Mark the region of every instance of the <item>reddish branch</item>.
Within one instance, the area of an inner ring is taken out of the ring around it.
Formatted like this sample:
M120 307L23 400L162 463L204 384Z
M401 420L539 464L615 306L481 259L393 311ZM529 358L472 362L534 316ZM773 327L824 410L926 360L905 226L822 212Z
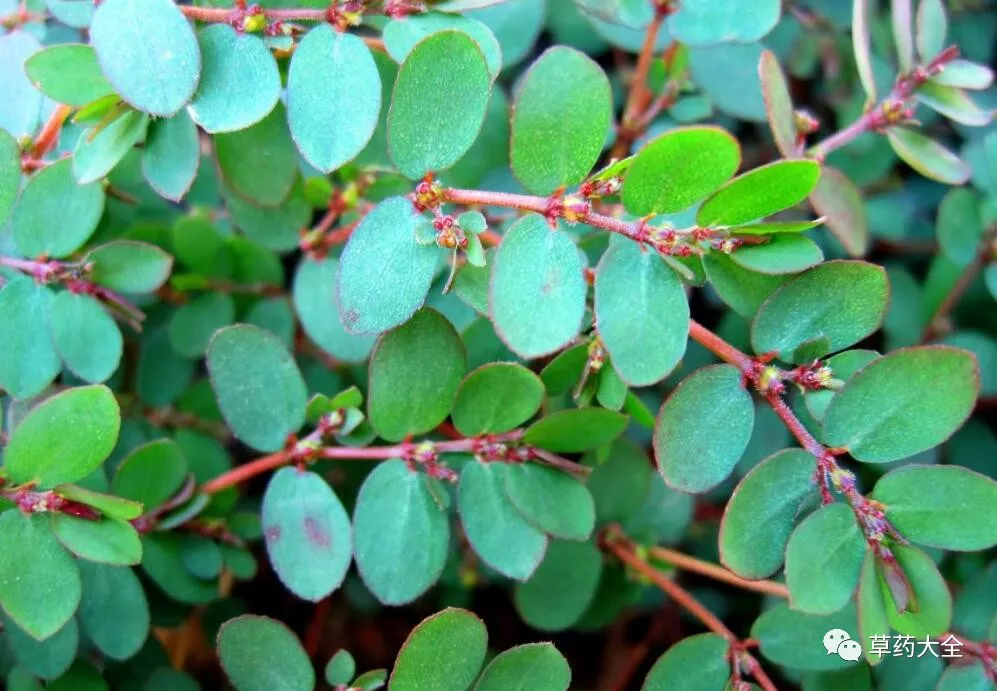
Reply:
M751 675L764 691L776 691L776 687L757 661L733 632L715 615L686 590L661 572L651 566L637 554L635 545L622 535L609 532L603 542L603 548L652 583L711 631L725 639L730 646L729 654L735 679L739 678L742 671Z
M664 547L652 547L648 549L648 554L656 559L669 563L679 569L700 575L744 589L788 599L789 595L788 588L784 584L772 581L762 580L755 581L743 579L722 566L701 560L677 551Z
M42 284L60 283L73 293L90 295L102 302L115 315L127 323L136 331L140 331L145 317L144 313L119 294L105 287L92 282L87 277L91 267L87 264L54 261L38 261L12 257L0 256L0 265L25 273Z
M997 254L995 247L997 240L997 223L994 223L984 234L981 240L976 253L971 262L965 267L952 287L932 316L923 334L922 342L926 342L951 329L949 317L963 296L989 262L993 261Z
M957 58L959 54L958 46L950 46L925 65L916 67L909 73L899 77L890 93L880 102L847 127L837 132L810 148L807 153L810 157L823 161L829 153L851 142L864 133L880 131L891 126L903 124L913 119L913 108L908 102L918 88L931 77L943 71L946 65Z
M31 159L41 159L56 145L63 125L72 111L72 107L65 105L60 105L53 112L49 119L36 139L31 149Z
M213 494L267 472L292 464L302 465L318 460L355 460L366 461L399 458L414 466L421 465L429 475L451 480L456 479L450 470L438 462L437 455L449 453L473 453L487 461L518 462L537 460L577 475L585 475L589 469L552 453L527 445L516 445L525 433L521 429L502 434L442 441L408 442L387 446L361 447L322 447L322 441L329 431L320 424L318 429L300 442L293 441L283 450L263 457L232 469L208 482L199 489L202 493Z

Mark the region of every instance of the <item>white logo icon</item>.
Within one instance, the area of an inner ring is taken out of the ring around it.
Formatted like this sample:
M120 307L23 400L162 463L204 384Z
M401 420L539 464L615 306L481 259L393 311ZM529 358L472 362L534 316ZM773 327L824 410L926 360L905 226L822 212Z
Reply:
M857 641L851 640L849 633L841 629L832 629L825 634L823 638L823 643L828 655L835 654L847 661L858 661L862 654L862 650L861 646Z

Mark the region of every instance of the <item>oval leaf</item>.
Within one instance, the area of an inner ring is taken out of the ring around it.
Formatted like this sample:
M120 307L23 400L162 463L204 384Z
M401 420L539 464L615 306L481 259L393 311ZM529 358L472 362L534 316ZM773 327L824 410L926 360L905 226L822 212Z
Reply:
M951 550L977 551L987 549L997 543L997 481L959 466L909 465L890 472L878 481L872 496L885 505L887 518L907 539L928 546Z
M851 508L842 502L821 507L800 524L790 538L786 552L786 578L790 593L790 605L795 609L814 614L830 614L844 607L851 598L856 588L866 549L865 539Z
M245 615L228 621L219 628L217 643L218 653L222 666L233 685L238 691L312 691L315 686L315 673L308 655L295 635L282 623L266 617L251 615Z
M473 550L489 566L505 576L518 580L526 580L536 571L546 551L548 541L544 533L531 525L514 507L506 495L505 486L506 466L500 463L469 462L462 469L458 489L458 506L465 535Z
M190 116L208 133L229 132L244 129L260 121L273 110L280 94L281 80L277 65L268 47L260 38L251 34L240 32L225 24L213 24L202 29L198 37L203 66L199 85L189 107Z
M427 478L396 458L378 465L366 478L357 497L353 520L356 565L363 582L382 603L396 606L410 602L424 593L439 579L448 556L449 532L447 516L427 487Z
M491 277L489 298L490 310L496 329L502 339L514 352L525 358L536 358L559 350L578 333L584 316L586 287L578 250L565 232L551 229L540 215L530 214L517 221L506 233L496 255Z
M739 225L760 219L796 205L807 197L814 189L820 177L820 167L814 161L779 161L757 168L734 179L704 201L697 213L696 220L700 226L725 225Z
M257 450L271 452L281 449L290 434L296 433L304 423L307 400L307 389L293 357L279 338L262 329L247 325L236 325L218 331L211 340L207 353L207 366L221 412L236 437Z
M534 688L546 691L567 691L571 680L571 670L563 655L550 643L531 643L517 646L501 653L488 664L475 686L475 691L503 691L520 688Z
M420 691L427 688L436 691L466 691L477 675L485 658L488 636L484 625L478 617L469 611L455 608L447 608L421 622L411 633L399 652L388 685L389 691Z
M817 494L813 456L801 449L785 449L765 459L749 472L737 486L726 507L720 530L720 557L725 566L744 578L753 579L765 578L775 573L782 565L787 543L800 512Z
M549 194L558 188L575 184L587 176L601 154L612 119L612 99L608 80L599 65L577 50L562 45L546 51L534 62L521 83L513 110L511 156L512 171L527 189L537 194Z
M435 247L418 244L416 238L420 228L428 226L429 221L417 212L410 201L402 197L393 197L382 202L369 212L351 235L341 257L337 286L340 319L349 333L380 333L406 322L423 303L434 275L438 257Z
M538 376L521 365L510 363L491 363L474 370L460 384L453 407L452 418L454 425L464 436L471 437L489 433L502 433L512 430L533 416L539 409L545 395L544 384Z
M697 493L708 490L728 477L747 447L754 425L754 406L751 397L742 384L740 371L729 365L717 365L701 369L684 379L663 404L656 420L653 441L658 468L669 485L684 492Z
M459 336L450 323L435 310L425 309L417 313L406 323L382 336L372 353L369 372L368 413L371 424L380 437L390 441L399 441L411 435L429 432L442 422L450 413L465 367L465 352Z
M828 445L847 448L853 457L863 462L880 463L905 458L940 444L961 427L973 409L979 391L979 378L975 359L968 351L942 346L929 346L897 350L874 361L854 375L828 407L824 419L824 440Z
M398 170L410 179L418 179L428 172L446 169L458 161L474 142L483 123L491 89L491 76L481 51L470 37L458 31L450 30L434 34L422 40L413 48L400 68L393 92L387 123L389 153Z
M41 488L77 481L93 472L110 454L117 440L120 423L120 414L117 401L109 389L103 386L88 386L69 389L47 399L29 412L13 432L5 449L4 464L8 480L16 484L34 483Z
M751 336L752 346L756 353L777 353L782 360L794 361L794 353L799 346L819 338L827 338L827 348L825 354L841 350L862 340L877 330L883 322L889 300L889 288L886 273L881 267L860 261L831 261L816 267L780 287L760 307L752 323ZM800 360L813 360L813 354Z
M293 468L282 468L271 478L263 497L261 521L269 558L284 585L301 599L317 602L341 586L352 559L352 537L350 519L338 498L326 482L318 475Z
M90 39L104 74L122 98L137 109L156 116L170 116L180 110L190 99L198 85L201 66L201 56L196 36L178 6L170 0L106 0L97 8L90 26Z
M292 137L306 160L320 171L331 172L351 160L365 148L377 126L381 105L381 81L374 59L362 39L355 35L336 31L328 24L313 29L302 39L293 55L288 74L288 115Z
M603 256L596 270L595 291L595 310L599 336L611 357L611 364L630 386L646 386L658 382L673 370L685 353L688 340L689 322L689 305L681 279L655 252L647 251L630 240L615 242Z

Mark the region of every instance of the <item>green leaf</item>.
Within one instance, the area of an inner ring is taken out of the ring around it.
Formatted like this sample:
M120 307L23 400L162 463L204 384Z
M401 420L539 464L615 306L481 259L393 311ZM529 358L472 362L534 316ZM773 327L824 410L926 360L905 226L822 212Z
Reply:
M0 110L0 128L16 138L24 137L33 135L38 125L44 96L33 85L24 70L24 64L28 58L42 49L41 42L27 31L14 31L7 33L5 28L5 35L0 36L0 62L5 68L0 72L0 93L5 94ZM8 2L5 6L9 12L15 9Z
M788 604L780 604L767 610L755 622L751 630L751 637L757 639L763 656L775 663L802 670L827 671L840 670L856 664L826 650L822 642L830 630L839 629L845 631L851 640L855 640L858 632L855 606L851 604L833 614L821 616L799 612L790 609Z
M610 442L621 434L626 428L629 418L625 415L607 409L591 407L585 408L563 410L544 417L529 427L523 438L522 442L560 453L572 453L584 451Z
M716 252L709 252L703 258L703 266L708 279L720 298L738 314L747 319L751 319L769 296L790 278L784 275L768 275L750 271L737 264L729 256Z
M625 525L641 508L648 496L653 472L647 456L641 448L628 439L624 438L615 442L608 453L608 458L600 463L597 451L583 459L594 466L586 484L593 498L598 523L608 523L617 522Z
M341 649L334 654L327 664L324 671L324 676L326 680L330 685L335 686L341 684L346 685L354 678L356 671L356 664L352 655L346 649Z
M577 385L588 359L588 344L582 343L566 348L566 349L554 357L541 371L540 375L549 396L558 396L566 393Z
M278 100L281 89L281 80L276 62L263 40L251 34L240 32L225 24L214 24L201 30L198 37L203 63L199 86L189 106L190 117L203 129L211 134L241 130L255 124L272 112Z
M80 502L97 509L107 516L127 521L137 518L142 514L143 508L141 504L107 494L96 492L74 485L65 484L55 488L55 493L67 499Z
M790 604L795 609L814 614L830 614L839 610L849 602L857 586L866 548L864 535L851 508L845 503L833 503L820 508L805 519L792 533L786 551L786 578L790 593Z
M881 267L861 261L831 261L810 270L780 287L760 307L752 323L751 334L752 348L759 354L774 352L787 361L813 358L794 358L795 349L808 342L821 337L828 339L826 352L836 352L860 341L876 331L883 322L889 300L889 287L886 273Z
M863 462L880 463L905 458L938 445L954 433L972 412L978 392L979 382L975 358L966 351L943 346L927 346L897 350L874 361L854 375L830 404L824 418L824 442L831 446L847 448L853 457Z
M513 593L514 604L519 614L527 624L539 630L551 632L565 630L579 621L594 598L602 572L602 558L598 549L591 543L554 540L550 544L542 563L530 580L515 586Z
M177 309L170 318L169 329L170 341L175 351L181 355L193 359L200 358L206 351L213 335L219 330L232 324L235 318L235 304L231 295L218 292L208 292L197 297Z
M565 46L557 46L547 50L532 64L520 83L513 111L512 126L511 167L518 180L533 193L546 195L563 186L569 186L579 182L589 174L601 154L612 120L612 99L608 80L599 65L581 52Z
M783 563L786 546L796 521L804 507L817 496L817 485L815 479L815 458L801 449L786 449L766 458L748 473L737 486L726 507L720 530L720 558L725 566L744 578L755 579L765 578L775 573Z
M689 69L692 81L718 110L738 118L761 123L766 122L766 114L758 67L764 49L760 42L743 44L729 43L705 47L694 47L689 49Z
M81 596L80 573L73 558L63 549L50 530L47 518L39 515L28 516L16 510L9 510L0 514L0 571L0 605L5 613L35 640L44 640L54 635L67 624L79 605Z
M539 409L545 395L543 383L537 375L520 365L512 363L490 363L471 372L460 384L451 414L454 425L466 437L478 436L487 433L503 433L514 429L532 417Z
M293 632L282 623L266 617L251 615L243 615L227 622L219 629L217 641L218 653L223 668L234 687L239 691L312 691L315 687L315 673L307 653Z
M111 482L111 489L115 495L140 503L144 506L147 512L164 504L176 494L187 478L188 469L186 459L180 446L171 439L157 439L136 448L122 461Z
M747 244L738 249L731 255L734 262L751 271L767 274L784 274L797 273L817 265L824 259L823 253L818 245L808 237L796 234L787 234L773 236L768 242L760 244Z
M872 496L885 505L887 518L906 538L923 545L951 550L977 551L987 549L997 543L997 481L959 466L908 465L884 475L877 483Z
M101 72L93 46L79 44L62 44L49 47L32 55L25 63L25 71L34 85L48 97L60 103L79 107L113 93L113 88Z
M542 216L531 214L520 219L507 231L495 256L490 285L490 309L496 330L504 342L517 354L528 359L550 354L564 347L579 331L584 316L586 288L579 253L571 239L563 230L552 230Z
M939 53L943 49L947 30L947 19L945 7L941 0L919 0L916 17L916 38L917 51L922 61L928 61Z
M893 36L898 55L899 71L904 74L914 67L914 39L912 34L911 17L911 0L892 0L890 4Z
M979 246L984 229L977 197L967 188L954 188L944 196L938 208L937 227L937 235L940 246L945 255L961 266L967 266L977 255Z
M776 25L781 15L781 6L779 0L734 0L720 4L705 2L687 2L682 4L677 11L668 17L668 28L676 40L691 46L706 46L721 43L751 43L765 37Z
M526 521L513 506L506 494L504 485L508 467L498 462L487 463L473 462L465 465L461 472L458 490L458 505L464 532L472 548L485 563L507 577L524 581L534 573L544 556L548 542L545 535Z
M257 207L233 193L224 194L225 204L231 214L232 222L251 240L261 246L280 252L298 248L301 237L300 233L310 222L313 211L305 196L303 185L296 184L287 198L277 206L269 207Z
M759 71L769 127L778 150L786 158L800 158L800 147L797 141L798 134L792 99L786 77L775 55L769 51L764 51L759 64Z
M279 103L268 115L254 125L240 131L219 134L214 137L215 148L219 169L227 185L234 192L255 205L265 207L277 206L287 198L291 192L298 174L298 154L287 126L287 116L283 105Z
M739 225L760 219L794 206L805 199L815 188L820 176L820 166L814 162L801 160L789 161L784 160L775 162L755 169L739 176L715 192L703 202L696 215L696 222L701 226L728 225Z
M330 25L321 25L309 31L299 44L292 57L288 77L288 116L292 136L305 159L320 171L329 173L355 157L367 146L377 126L381 105L381 80L373 57L361 38L352 34L335 31Z
M930 78L933 83L962 88L977 90L987 89L993 82L994 74L990 68L967 60L957 59L946 64L944 70L940 73Z
M475 679L485 658L488 636L484 625L476 615L466 610L454 608L448 608L422 621L412 632L399 651L388 685L389 691L420 691L427 688L436 691L466 691Z
M11 220L11 231L18 250L24 257L37 257L45 255L51 258L61 258L72 254L88 240L96 228L104 209L105 195L100 183L79 185L73 177L73 160L64 159L46 167L30 178L22 191Z
M886 612L885 602L876 565L876 558L873 550L867 550L862 565L856 597L860 641L871 641L873 636L888 636L890 632L890 627ZM882 660L882 656L873 654L869 645L864 645L863 649L865 660L872 666L878 665Z
M262 509L262 521L268 556L282 582L297 597L314 602L321 600L342 585L352 558L352 539L350 519L338 498L325 481L317 474L292 468L282 468L271 478L263 498Z
M864 201L861 193L853 182L835 168L824 166L821 171L820 179L810 196L810 201L816 211L825 218L824 223L851 256L863 256L868 249L869 237Z
M993 118L991 113L980 108L963 90L953 87L942 85L927 81L917 91L917 99L922 103L953 121L970 126L986 126Z
M666 400L659 411L654 432L654 450L660 472L671 487L690 493L704 492L726 479L742 456L750 438L754 424L754 407L751 397L742 384L740 371L729 365L716 365L701 369L684 379Z
M719 635L712 633L705 633L687 637L670 647L653 665L644 682L642 691L714 691L725 687L730 673L730 664L727 659L729 644Z
M190 99L197 87L200 74L201 58L196 36L180 9L170 0L107 0L97 8L90 25L90 39L104 74L122 98L137 109L158 116L170 116L180 110Z
M927 636L939 636L950 628L952 614L952 597L945 580L932 560L927 554L915 548L894 544L889 547L908 580L914 596L905 613L899 613L884 580L880 579L888 619L892 627L897 633L923 639Z
M113 319L92 296L63 291L54 297L50 310L52 337L56 349L68 368L82 380L89 383L99 383L108 379L117 368L122 355L123 341L121 333Z
M437 312L428 308L418 312L406 323L382 336L372 352L369 373L368 416L377 434L388 441L399 441L410 435L430 432L450 414L465 367L466 355L459 336L449 322Z
M967 665L948 667L937 681L936 691L988 691L994 685L983 662L973 662Z
M0 225L5 225L13 210L20 190L21 174L21 163L18 145L14 138L4 130L0 129Z
M534 688L546 691L567 691L571 681L571 670L563 655L549 642L518 645L497 655L486 667L474 688L477 691L507 691L511 689L519 689Z
M272 452L282 448L288 436L297 432L303 424L307 399L306 387L292 355L278 338L265 330L246 325L235 325L218 331L212 339L207 352L207 366L222 415L237 438L259 451Z
M502 52L498 41L490 29L479 21L463 16L428 13L391 21L383 28L382 37L388 54L398 63L403 63L414 47L426 37L441 31L453 29L466 34L475 42L485 58L492 80L497 77L502 67Z
M960 185L968 180L971 172L969 167L954 154L935 141L917 132L901 127L889 127L886 132L890 144L899 157L920 174L928 178L945 184Z
M187 112L182 111L170 118L155 120L149 125L142 157L142 172L144 177L158 194L172 201L179 201L188 193L194 181L200 160L200 150L197 129Z
M41 393L61 371L61 363L48 329L38 327L49 322L49 316L54 296L50 289L28 276L20 276L5 283L0 289L0 323L4 324L4 347L0 349L0 387L17 399L27 399Z
M689 308L682 282L672 269L666 265L656 253L647 251L632 241L616 241L603 256L596 270L595 293L595 311L599 335L611 357L612 365L631 386L646 386L659 381L673 370L685 353L689 327Z
M402 197L392 197L382 202L367 214L351 235L341 257L337 284L339 317L349 333L380 333L406 322L424 302L437 266L438 253L435 247L420 245L415 241L418 228L428 226L429 221L415 210L410 200Z
M294 307L303 329L314 343L336 358L349 362L361 362L367 359L376 339L372 336L350 334L345 328L340 319L335 293L339 270L339 262L336 258L328 257L318 261L306 258L301 261L295 275L292 291Z
M396 606L410 602L424 593L439 579L448 556L449 532L447 517L427 486L427 478L397 458L379 464L366 478L357 497L353 520L355 557L357 568L364 583L383 604Z
M464 33L450 30L434 34L422 40L413 48L400 68L393 92L387 123L389 154L397 169L409 179L418 179L428 172L446 169L458 161L474 142L482 125L490 95L491 79L485 59L475 42Z
M9 617L4 617L3 622L5 629L6 646L22 668L30 671L32 675L51 681L63 676L72 664L79 647L79 633L76 621L72 618L57 633L42 641L38 641L19 627ZM11 686L9 691L18 691ZM54 682L48 688L55 688Z
M818 219L811 221L787 221L783 222L779 221L754 223L746 225L732 227L729 232L739 235L773 235L787 233L797 233L817 227L823 223L823 219Z
M142 242L119 240L102 245L89 252L86 259L92 266L90 277L94 282L114 290L129 294L138 294L151 293L163 285L169 276L173 265L173 258L158 247Z
M189 572L183 563L182 548L184 543L179 534L167 532L146 534L143 538L143 552L142 567L149 578L166 596L180 603L193 605L206 604L219 598L217 582L199 579Z
M47 399L32 409L14 430L5 449L4 464L8 479L15 484L35 483L40 489L48 488L58 484L74 482L90 474L109 456L116 442L120 425L120 415L117 402L110 390L103 386L85 386L66 390Z
M554 537L570 540L588 540L594 527L595 517L593 499L585 485L564 471L535 463L510 464L503 472L506 493L513 506L530 524Z
M85 184L100 180L109 174L132 148L144 137L148 122L148 116L141 112L129 110L103 129L89 131L79 137L73 158L73 173L78 183Z
M65 548L82 559L107 564L126 566L138 564L141 560L142 548L138 533L130 523L112 518L103 518L99 520L88 520L65 514L53 514L51 528L56 537Z
M77 616L86 635L104 655L115 660L126 660L134 656L142 646L150 632L150 621L149 606L141 583L132 569L120 566L112 566L87 562L78 562L82 581L82 598Z

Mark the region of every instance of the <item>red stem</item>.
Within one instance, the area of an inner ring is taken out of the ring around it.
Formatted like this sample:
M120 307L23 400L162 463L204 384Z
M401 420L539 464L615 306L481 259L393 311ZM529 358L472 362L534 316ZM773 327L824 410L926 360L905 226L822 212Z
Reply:
M829 153L847 144L867 132L880 130L885 127L902 123L902 121L894 121L887 112L890 107L896 104L903 105L926 80L942 71L945 65L958 57L959 53L957 46L949 46L924 66L918 66L908 74L900 77L887 97L865 113L857 120L847 127L816 144L808 150L808 155L820 161L824 160Z
M56 144L63 125L66 120L72 111L72 107L65 105L60 105L53 112L32 146L30 160L43 158Z
M952 287L932 316L922 336L922 342L926 342L946 331L948 318L966 292L986 265L993 259L994 253L993 243L997 240L997 223L994 223L984 234L980 241L977 252L970 263L965 267Z

